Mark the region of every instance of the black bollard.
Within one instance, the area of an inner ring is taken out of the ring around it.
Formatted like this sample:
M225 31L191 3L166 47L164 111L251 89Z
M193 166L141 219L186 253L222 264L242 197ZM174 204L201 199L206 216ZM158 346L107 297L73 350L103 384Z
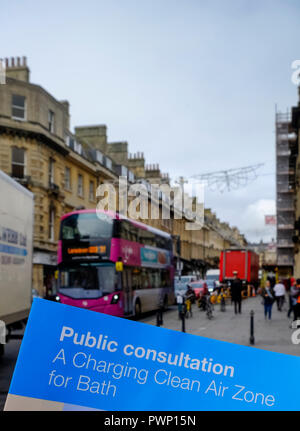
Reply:
M156 316L156 326L158 326L158 327L162 325L163 325L163 309L161 308L157 311Z
M161 307L159 311L160 315L160 325L163 325L163 308Z
M220 304L220 308L222 312L226 311L226 305L224 296L222 293Z
M250 344L253 345L255 344L254 331L254 312L255 311L251 310L250 315Z
M182 332L185 332L185 315L184 308L182 312L181 312L182 328Z
M158 326L159 327L161 323L160 322L160 312L161 311L157 310L156 317L156 326Z

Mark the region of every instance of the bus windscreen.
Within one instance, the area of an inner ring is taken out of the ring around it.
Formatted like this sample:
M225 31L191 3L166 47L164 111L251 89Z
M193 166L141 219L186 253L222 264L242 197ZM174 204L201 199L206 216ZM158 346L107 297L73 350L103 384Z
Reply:
M82 240L92 238L111 238L113 231L113 219L107 215L103 214L98 215L95 213L82 213L71 215L63 220L61 224L61 240Z
M61 269L60 274L60 293L74 299L79 299L88 298L92 299L99 298L112 293L120 289L118 275L115 270L115 265L106 264L80 264L73 267L72 266Z

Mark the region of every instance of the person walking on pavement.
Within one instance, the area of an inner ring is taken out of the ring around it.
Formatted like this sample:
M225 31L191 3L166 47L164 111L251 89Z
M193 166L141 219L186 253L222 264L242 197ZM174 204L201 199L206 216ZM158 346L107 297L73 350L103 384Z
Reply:
M277 303L277 307L278 311L282 311L282 307L285 299L285 296L286 290L284 285L281 279L274 287L275 298Z
M298 278L292 285L290 291L291 304L293 313L293 320L290 326L290 328L294 328L295 330L294 324L299 318L300 320L300 279ZM289 309L288 316L289 317L290 315L290 311Z
M190 285L188 285L188 288L185 294L186 315L186 317L192 317L192 304L195 300L195 293L193 289L192 289Z
M242 291L242 283L240 279L238 277L238 273L237 271L233 271L234 278L231 284L230 291L231 289L231 297L232 301L234 304L234 308L235 314L240 313L241 315L241 311Z
M264 311L265 320L268 317L270 321L271 319L272 309L273 303L275 299L272 292L270 280L266 280L265 286L262 290L261 294L263 299Z
M296 279L292 277L290 281L291 283L289 284L291 284L289 292L289 309L287 315L287 316L289 319L291 314L293 311L294 319L295 321L296 319L296 311L295 306L297 302L298 292L297 284Z
M296 289L297 289L295 293L295 298L294 315L294 321L300 319L300 281L299 277L296 281Z

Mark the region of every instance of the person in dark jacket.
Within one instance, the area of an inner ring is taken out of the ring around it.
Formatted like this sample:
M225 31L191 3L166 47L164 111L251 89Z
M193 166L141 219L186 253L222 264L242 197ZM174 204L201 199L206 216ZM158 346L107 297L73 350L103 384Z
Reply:
M238 277L238 273L239 272L235 271L233 273L234 277L233 281L231 283L231 288L230 286L231 294L231 298L234 303L234 308L235 314L240 313L241 313L242 292L242 288L243 288L241 280Z
M297 290L294 295L295 299L294 314L294 318L295 320L299 320L300 318L300 281L299 277L296 281L296 288Z
M268 315L269 320L271 320L272 306L275 300L274 295L272 290L270 281L268 280L267 279L265 286L262 290L262 292L261 294L263 299L264 311L265 318L266 320Z
M296 307L297 301L299 294L299 290L297 287L297 282L295 278L293 277L292 276L290 280L289 299L289 309L287 315L288 319L293 311L294 317L293 321L297 320L297 316Z

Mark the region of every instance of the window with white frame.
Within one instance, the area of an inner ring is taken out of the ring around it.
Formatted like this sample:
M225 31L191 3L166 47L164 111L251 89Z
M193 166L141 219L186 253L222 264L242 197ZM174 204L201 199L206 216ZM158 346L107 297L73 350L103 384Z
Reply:
M26 101L25 96L17 95L12 94L12 117L19 120L25 120L26 118Z
M105 164L106 168L110 169L111 171L112 169L112 160L110 158L106 157L105 158Z
M71 171L69 167L65 167L65 187L67 190L71 190Z
M12 177L19 178L24 178L25 174L25 151L23 148L13 147L12 150Z
M48 234L49 240L54 241L54 227L55 213L55 209L51 206L50 205L49 212L49 221Z
M94 181L90 181L89 186L89 199L92 201L94 201L95 197L95 185Z
M130 182L134 182L135 178L134 174L130 169L128 172L128 179Z
M50 158L49 161L49 183L50 185L54 183L54 161L55 163L54 159Z
M78 195L82 197L83 197L83 176L80 174L78 174Z
M49 110L48 113L48 129L52 134L54 131L54 121L55 115L53 111Z
M82 145L75 140L74 143L74 151L75 151L81 155L82 155Z
M127 177L128 171L127 167L123 165L121 165L121 176L123 176Z
M104 158L102 153L98 150L96 150L96 160L101 164L103 164L103 160Z

